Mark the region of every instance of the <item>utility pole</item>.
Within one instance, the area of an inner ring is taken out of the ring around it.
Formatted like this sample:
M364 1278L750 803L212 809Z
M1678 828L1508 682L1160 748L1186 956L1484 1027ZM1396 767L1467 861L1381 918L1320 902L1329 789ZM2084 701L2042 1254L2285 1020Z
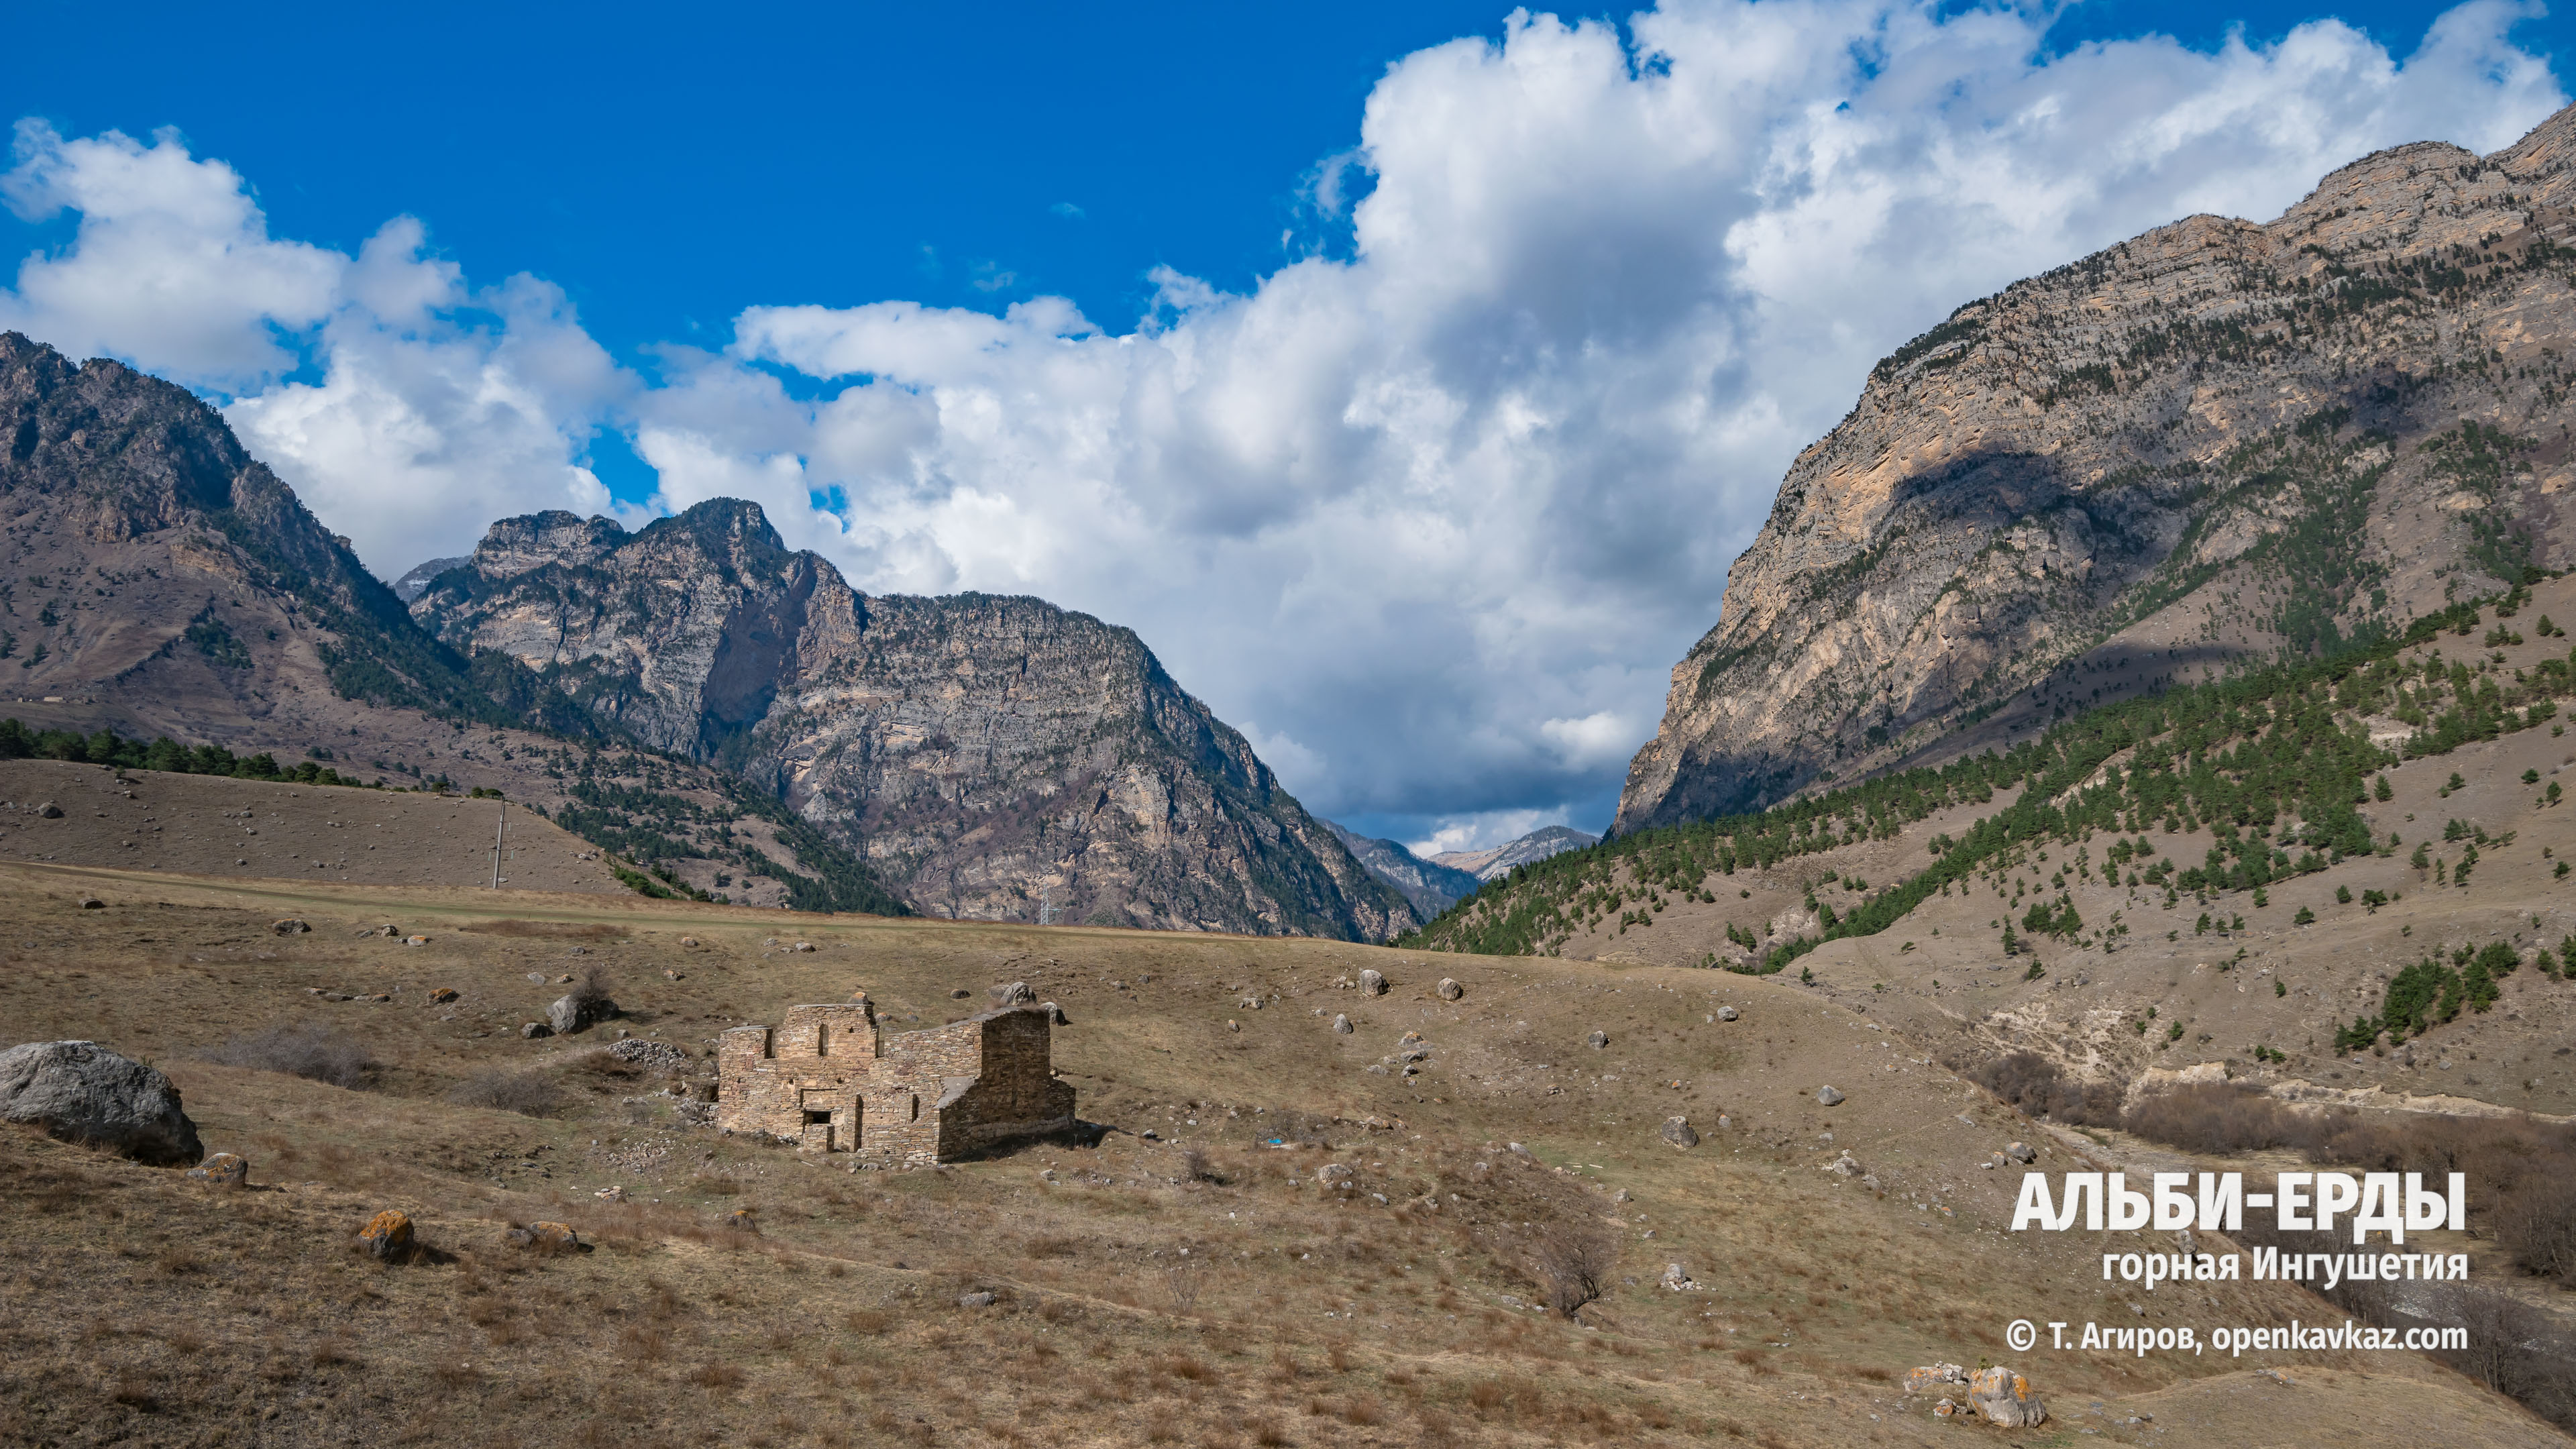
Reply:
M505 842L507 805L506 799L502 799L496 823L496 836L493 854L492 888L497 890L502 880L501 872Z

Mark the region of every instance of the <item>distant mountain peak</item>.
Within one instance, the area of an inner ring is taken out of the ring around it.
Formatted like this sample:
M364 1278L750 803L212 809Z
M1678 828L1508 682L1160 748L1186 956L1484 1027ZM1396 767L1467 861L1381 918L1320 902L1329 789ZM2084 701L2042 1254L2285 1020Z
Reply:
M1498 847L1480 851L1445 852L1432 856L1429 862L1470 874L1481 882L1489 882L1508 874L1513 869L1566 851L1583 848L1599 842L1600 837L1565 826L1547 826Z

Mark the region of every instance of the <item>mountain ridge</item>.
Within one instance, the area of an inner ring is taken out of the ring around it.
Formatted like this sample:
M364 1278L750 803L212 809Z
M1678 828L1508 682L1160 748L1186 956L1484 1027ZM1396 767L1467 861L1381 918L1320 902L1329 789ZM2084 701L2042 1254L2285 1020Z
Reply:
M2576 111L2563 111L2489 158L2437 142L2391 148L2340 167L2273 223L2191 216L1970 303L1878 364L1850 414L1794 462L1759 537L1731 569L1718 623L1678 662L1658 733L1632 759L1613 833L1755 809L1815 784L2014 739L2078 706L2401 628L2463 594L2501 590L2529 563L2565 562L2575 529L2566 357L2575 347Z
M559 697L650 744L743 775L870 863L921 909L958 918L1035 919L1043 905L1093 923L1382 939L1416 923L1411 904L1363 870L1345 846L1283 790L1244 738L1176 684L1135 632L1036 599L967 593L936 598L861 595L815 553L788 550L755 503L717 498L629 533L614 521L555 511L496 521L468 563L435 576L411 604L412 617L449 645L476 658L505 657Z

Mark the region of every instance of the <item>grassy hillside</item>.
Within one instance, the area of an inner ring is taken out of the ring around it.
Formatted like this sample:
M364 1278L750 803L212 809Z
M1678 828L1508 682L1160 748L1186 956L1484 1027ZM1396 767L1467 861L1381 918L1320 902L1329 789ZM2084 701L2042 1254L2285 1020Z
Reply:
M839 918L571 895L177 880L143 873L4 864L0 1016L15 1038L95 1038L171 1071L210 1147L251 1158L253 1191L224 1193L13 1129L0 1132L0 1180L23 1209L0 1218L0 1438L15 1442L1418 1444L1955 1442L1892 1382L1917 1362L2000 1360L2006 1320L2099 1316L2098 1242L2004 1235L2014 1183L1978 1165L2008 1140L2030 1139L2049 1170L2120 1164L2105 1146L2026 1120L1877 1022L1784 983L1682 969L1420 954L1326 942ZM968 1013L995 981L1026 979L1066 1011L1055 1060L1103 1136L934 1171L857 1173L690 1124L719 1030L865 987L894 1030ZM2557 1442L2516 1407L2413 1355L2279 1355L2243 1361L2060 1355L2029 1365L2060 1421L2136 1443L2139 1408L2206 1445L2279 1441L2245 1398L2289 1391L2254 1369L2288 1366L2298 1405L2352 1444L2412 1443L2428 1416L2483 1444ZM2276 1284L2145 1303L2148 1321L2284 1321L2322 1306ZM574 974L596 970L627 1015L584 1037L530 1042L517 1033ZM386 1266L352 1254L355 1229L384 1206L412 1213L435 1256ZM1569 1240L1604 1256L1603 1296L1571 1318L1549 1311ZM509 1246L513 1222L571 1222L591 1251L546 1258ZM668 1074L600 1052L621 1030L683 1051ZM1369 965L1394 982L1379 999L1345 985ZM1678 1114L1704 1136L1685 1152L1659 1134ZM1414 1075L1395 1056L1410 1031L1432 1047ZM1866 1179L1816 1170L1848 1150ZM357 934L388 921L427 945ZM1698 1286L1657 1286L1672 1262Z

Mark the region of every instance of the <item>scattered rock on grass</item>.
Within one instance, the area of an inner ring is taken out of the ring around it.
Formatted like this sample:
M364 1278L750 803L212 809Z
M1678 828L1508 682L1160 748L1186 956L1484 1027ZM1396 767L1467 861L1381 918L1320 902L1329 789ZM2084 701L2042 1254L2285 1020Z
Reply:
M733 1230L754 1233L759 1231L755 1215L752 1209L745 1207L737 1207L723 1218L723 1226Z
M1717 1013L1718 1020L1722 1022L1732 1022L1738 1020L1740 1016L1738 1008L1730 1005L1720 1007Z
M595 1024L614 1018L618 1013L618 1008L612 1000L602 996L589 996L577 992L564 995L549 1008L548 1024L559 1034L575 1034Z
M1606 1032L1595 1030L1587 1038L1588 1045L1595 1049L1605 1049L1609 1042Z
M994 986L990 991L991 998L997 1006L1007 1007L1034 1003L1036 999L1034 990L1023 980Z
M51 802L44 802L37 806L35 812L40 818L51 819L58 819L63 818L64 813L57 803Z
M1964 1387L1968 1382L1968 1371L1958 1364L1937 1363L1911 1369L1905 1374L1902 1391L1909 1396L1926 1396L1946 1391L1953 1387Z
M397 1259L410 1253L415 1245L414 1222L402 1211L389 1209L380 1212L370 1219L359 1234L359 1242L369 1255L380 1260Z
M246 1187L249 1167L246 1160L232 1153L220 1152L211 1155L200 1165L188 1170L186 1177L217 1187Z
M1383 995L1388 987L1387 977L1374 969L1365 969L1360 973L1359 986L1364 995L1373 996Z
M2008 1368L1999 1366L1978 1370L1970 1382L1969 1402L1992 1423L2002 1427L2033 1427L2045 1422L2048 1412L2024 1375Z
M555 1256L583 1251L584 1247L573 1228L561 1222L541 1221L514 1228L507 1234L508 1241L515 1247L544 1256Z
M84 895L78 903L82 909L87 910L104 909L106 903L100 897Z
M538 1039L555 1035L549 1022L531 1021L523 1024L520 1033L524 1039Z
M2034 1149L2024 1142L2016 1141L2004 1148L2004 1156L2016 1162L2028 1164L2034 1161L2036 1154Z
M1821 1088L1816 1094L1816 1100L1820 1105L1828 1107L1836 1106L1846 1100L1845 1095L1830 1085Z
M206 1156L194 1125L182 1109L180 1092L162 1072L88 1041L25 1043L0 1053L0 1119L39 1126L56 1139L98 1146L152 1165L195 1165Z
M1346 1014L1336 1014L1332 1024L1332 1030L1337 1034L1351 1035L1355 1029Z
M448 987L439 987L431 990L428 994L428 1000L435 1004L444 1004L458 1000L461 994L458 990Z
M1679 1149L1688 1149L1696 1146L1701 1139L1685 1117L1676 1115L1665 1120L1660 1133L1662 1140Z
M299 918L282 918L272 922L272 931L276 934L282 936L305 933L310 931L310 925Z
M981 1309L993 1306L997 1300L997 1295L990 1291L975 1291L960 1296L958 1300L959 1307L967 1309Z
M1441 999L1455 1002L1464 996L1464 987L1454 979L1444 978L1438 983L1437 993Z

